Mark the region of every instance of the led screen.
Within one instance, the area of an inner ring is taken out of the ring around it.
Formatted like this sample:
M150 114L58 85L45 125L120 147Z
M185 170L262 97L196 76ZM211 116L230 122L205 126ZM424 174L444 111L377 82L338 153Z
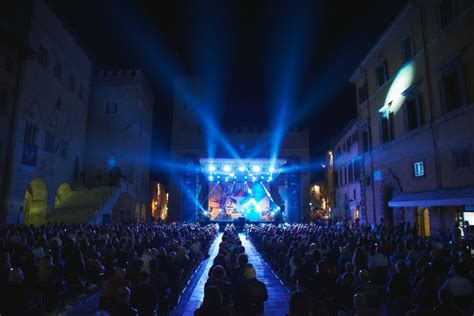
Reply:
M268 183L252 183L238 182L240 183L224 182L220 183L212 182L209 185L208 216L212 220L230 220L243 217L251 221L271 220L270 200L269 195L270 189Z

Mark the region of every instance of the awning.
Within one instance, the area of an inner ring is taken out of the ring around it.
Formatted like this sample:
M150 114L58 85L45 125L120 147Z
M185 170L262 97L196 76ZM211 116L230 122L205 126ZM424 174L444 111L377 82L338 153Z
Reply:
M413 193L403 193L397 196L388 202L388 207L412 207L416 206L420 207L441 206L451 206L474 205L474 187L470 188L438 190Z

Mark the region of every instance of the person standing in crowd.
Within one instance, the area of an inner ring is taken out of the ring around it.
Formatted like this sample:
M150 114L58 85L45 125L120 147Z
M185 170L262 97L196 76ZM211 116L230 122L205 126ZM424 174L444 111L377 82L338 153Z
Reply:
M125 287L129 288L131 287L131 283L127 280L125 279L126 271L125 269L121 268L120 268L115 271L115 275L106 281L105 282L103 286L102 297L106 298L106 299L114 301L120 288Z
M158 295L156 290L149 284L150 278L150 274L145 270L140 272L139 279L139 284L132 289L131 296L131 302L132 306L138 310L140 316L151 316L155 315L156 310L158 301Z
M213 267L211 274L211 276L206 283L204 287L213 286L218 288L222 296L222 300L226 311L229 311L231 302L232 286L230 282L228 282L225 270L222 266L218 265Z
M268 294L267 289L264 283L258 280L257 281L256 272L254 268L251 264L247 264L246 268L244 273L245 279L239 286L237 290L236 301L236 307L237 315L241 315L256 316L264 314L264 303L268 298Z
M27 315L31 312L32 306L32 294L23 283L24 279L24 275L22 269L16 268L11 270L9 276L9 280L2 295L3 296L2 301L0 305L0 314L8 316Z
M194 313L195 316L216 316L225 315L226 313L223 302L221 292L217 287L213 286L207 286L204 290L204 299L202 304Z
M289 313L286 314L286 316L310 316L309 309L309 307L307 299L304 293L302 292L293 292L291 296L290 301L289 307L290 309Z
M116 298L116 302L112 308L110 315L111 316L137 316L139 315L137 309L133 308L130 304L130 297L131 293L129 288L127 287L122 287L118 289Z

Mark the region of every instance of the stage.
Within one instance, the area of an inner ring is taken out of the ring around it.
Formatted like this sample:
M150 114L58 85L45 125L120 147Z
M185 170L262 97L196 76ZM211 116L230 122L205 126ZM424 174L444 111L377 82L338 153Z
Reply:
M290 157L288 161L284 159L271 159L255 158L251 159L207 158L200 158L197 165L192 160L188 160L188 168L182 175L182 181L180 187L180 221L187 222L213 222L221 224L233 223L244 220L239 226L249 223L300 222L302 217L302 198L301 175L296 158Z

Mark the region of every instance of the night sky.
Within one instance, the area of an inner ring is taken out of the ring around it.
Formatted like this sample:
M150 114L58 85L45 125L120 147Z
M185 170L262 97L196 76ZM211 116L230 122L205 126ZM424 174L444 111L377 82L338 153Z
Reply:
M311 159L320 159L326 151L331 137L335 136L351 118L355 117L355 90L348 82L349 77L404 4L405 0L311 1L210 1L150 0L136 1L86 0L76 1L50 0L53 6L69 29L74 33L95 64L100 67L141 67L145 72L156 95L154 120L153 153L152 159L165 156L169 147L172 95L170 80L178 75L196 75L205 80L215 102L212 112L221 128L230 128L238 126L261 127L271 126L271 116L278 93L276 78L291 78L295 85L290 104L291 111L298 112L304 103L310 104L295 125L310 127ZM288 60L294 46L298 47L294 59L299 67L289 76L282 65ZM153 170L153 178L166 181L166 174ZM171 64L176 71L166 71Z

